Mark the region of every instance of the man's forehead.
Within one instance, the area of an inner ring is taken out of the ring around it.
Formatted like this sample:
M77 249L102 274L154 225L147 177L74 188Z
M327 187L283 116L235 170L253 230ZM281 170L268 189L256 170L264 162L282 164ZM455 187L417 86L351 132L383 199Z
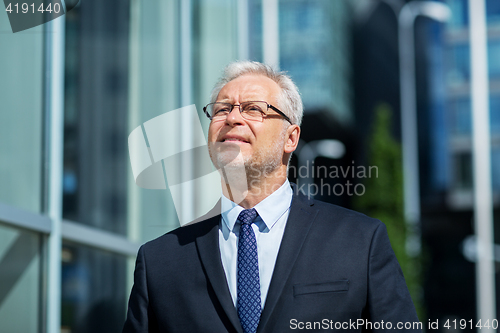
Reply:
M280 89L276 82L266 76L258 74L245 74L227 83L220 91L217 100L230 99L236 97L235 94L239 95L243 94L247 97L255 96L258 97L263 95L272 96L279 93Z

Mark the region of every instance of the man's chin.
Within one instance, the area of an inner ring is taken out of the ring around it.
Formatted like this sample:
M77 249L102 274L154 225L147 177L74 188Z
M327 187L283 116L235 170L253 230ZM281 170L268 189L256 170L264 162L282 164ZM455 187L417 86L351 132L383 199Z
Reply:
M244 170L245 168L245 162L243 157L241 154L235 157L231 154L219 153L221 154L218 154L215 160L217 169L219 169L223 168L226 170L237 170L239 169Z
M217 142L209 144L209 150L210 156L213 162L217 169L226 168L236 169L245 167L245 162L239 144L224 143L220 142Z

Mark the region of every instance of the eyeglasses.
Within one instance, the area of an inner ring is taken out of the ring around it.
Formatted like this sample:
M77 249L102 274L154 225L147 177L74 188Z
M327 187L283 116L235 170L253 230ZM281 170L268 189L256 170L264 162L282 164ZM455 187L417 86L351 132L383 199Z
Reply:
M289 117L277 108L270 104L264 101L248 101L240 104L234 104L222 102L208 103L203 109L204 112L211 121L221 121L226 119L233 109L234 107L238 107L241 115L244 119L252 121L258 121L262 122L264 118L271 117L274 115L266 113L268 109L272 109L291 124L293 124Z

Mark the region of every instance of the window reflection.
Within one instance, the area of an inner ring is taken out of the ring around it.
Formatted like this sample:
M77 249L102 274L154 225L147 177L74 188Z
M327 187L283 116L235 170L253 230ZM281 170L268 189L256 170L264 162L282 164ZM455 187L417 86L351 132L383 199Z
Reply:
M490 79L496 79L496 80L500 79L500 61L498 61L500 58L500 40L491 40L488 44L488 67L489 75Z
M41 319L40 314L42 310L38 305L42 304L40 298L42 279L40 274L41 268L40 258L41 238L38 234L30 232L7 227L0 225L0 332L16 332L31 333L40 332L41 324Z
M90 0L80 2L78 6L67 14L66 19L65 96L63 202L63 218L124 235L126 234L126 195L128 159L127 153L128 97L128 59L130 2L122 0L103 1Z
M470 50L468 44L454 44L449 47L447 54L447 84L451 87L455 87L461 84L465 84L470 78Z
M496 24L500 23L500 1L496 0L486 0L486 9L487 23L490 24L494 23Z
M10 25L7 13L1 13L0 18L0 140L0 202L37 213L41 213L42 173L42 104L43 78L42 74L43 54L43 29L40 25L27 31L13 34Z
M99 333L120 332L125 318L125 311L127 287L127 257L82 246L70 244L64 244L62 254L62 300L61 327L63 332L70 333Z

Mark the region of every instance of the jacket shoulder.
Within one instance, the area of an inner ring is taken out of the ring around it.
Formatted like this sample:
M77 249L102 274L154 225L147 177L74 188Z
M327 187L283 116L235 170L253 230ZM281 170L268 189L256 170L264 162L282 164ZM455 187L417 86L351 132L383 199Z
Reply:
M314 200L314 205L321 213L328 214L337 219L348 219L351 221L356 221L357 223L378 224L383 224L380 220L370 217L360 212L339 206L334 204L323 202L318 200Z
M181 226L154 239L145 243L141 247L144 251L151 252L157 252L158 250L165 251L171 250L180 246L185 246L190 244L194 244L197 238L207 234L215 227L218 227L220 219L220 214L219 216L215 216L203 221L192 224Z
M296 207L310 212L317 211L317 216L324 221L334 221L337 223L344 223L355 224L367 227L370 226L376 229L381 225L385 225L379 220L368 216L362 213L346 208L333 204L317 200L305 195L296 184L292 184L292 189L294 193L292 205Z
M364 226L365 227L374 227L375 229L384 224L379 220L368 216L360 212L356 211L333 204L321 201L308 197L299 191L294 194L295 205L299 206L303 209L317 211L317 216L324 221L335 221L335 223L346 223ZM297 187L291 187L295 190ZM294 204L292 201L292 207Z

